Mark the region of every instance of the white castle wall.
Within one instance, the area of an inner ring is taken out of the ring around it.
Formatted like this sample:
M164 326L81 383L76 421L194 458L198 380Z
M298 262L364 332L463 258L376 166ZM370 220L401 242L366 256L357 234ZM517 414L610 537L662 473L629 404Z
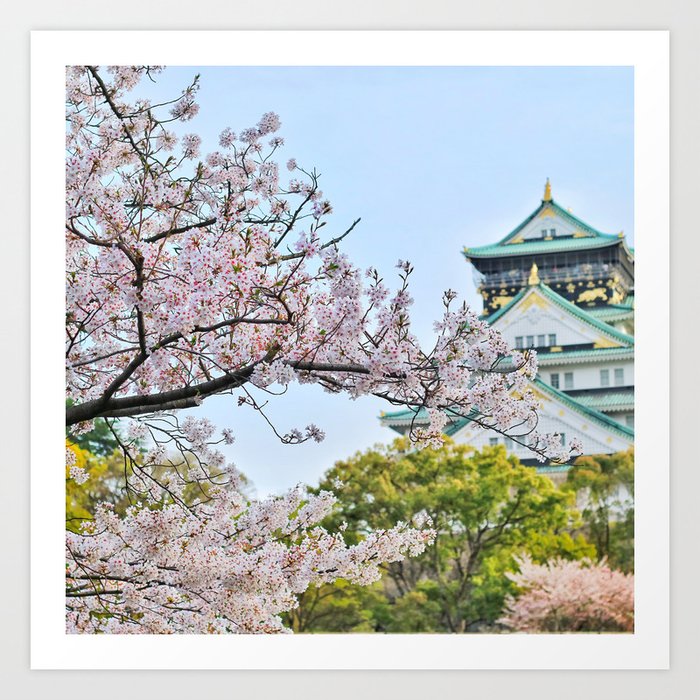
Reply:
M584 415L576 412L556 400L544 396L541 401L537 430L542 433L563 433L566 442L577 436L583 444L583 454L610 454L633 447L633 440L604 426ZM472 424L468 424L452 437L457 443L468 444L478 449L494 444L505 444L507 450L522 459L532 459L533 452L491 431L482 429Z
M532 343L536 348L539 344L538 336L545 336L545 345L563 346L595 343L608 338L604 333L550 303L545 302L538 296L531 300L537 292L533 292L530 297L526 297L503 317L496 320L493 325L503 336L512 347L516 347L517 338L522 338L525 347L529 347L528 337L532 337ZM556 337L556 342L552 344L549 337L553 333Z
M568 363L539 365L539 377L548 384L552 386L551 374L559 374L559 390L565 390L564 377L565 373L573 373L573 389L590 389L607 388L613 390L617 387L627 387L634 386L634 360L623 360L625 361L598 362L587 364ZM601 382L601 370L608 370L609 384L605 388ZM616 384L615 369L623 369L623 384Z

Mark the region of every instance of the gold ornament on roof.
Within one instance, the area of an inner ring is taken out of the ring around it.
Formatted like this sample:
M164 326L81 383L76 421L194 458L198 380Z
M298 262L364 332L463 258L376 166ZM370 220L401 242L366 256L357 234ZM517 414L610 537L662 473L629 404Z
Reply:
M536 264L537 263L533 263L530 273L528 281L528 286L535 286L540 284L540 281L538 273L538 268Z
M552 200L551 186L549 178L547 178L544 192L543 201L548 202Z

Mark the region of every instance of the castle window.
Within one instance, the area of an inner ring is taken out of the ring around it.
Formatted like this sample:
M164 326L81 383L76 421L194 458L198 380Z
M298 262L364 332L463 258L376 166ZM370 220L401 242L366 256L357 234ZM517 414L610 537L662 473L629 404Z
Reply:
M614 371L614 378L615 386L624 386L624 368L616 368Z
M601 387L608 387L610 384L609 369L600 369L600 383Z
M559 382L559 374L557 373L552 373L554 374L550 374L550 380L551 386L558 389L560 385Z
M634 414L630 414L625 417L625 422L627 426L627 427L634 428Z
M542 229L541 232L541 237L544 238L548 235L547 229Z
M560 436L560 442L563 447L566 443L566 435L565 433L561 433Z
M530 335L529 334L526 338L527 342L527 347L530 348L534 347L534 336Z
M523 349L523 337L521 336L516 336L515 339L515 348L518 349Z
M545 347L545 335L538 335L537 338L537 347Z
M574 376L573 372L565 372L564 375L564 389L573 389L574 385Z
M498 438L489 438L489 444L490 446L494 446L498 445Z
M550 236L555 237L556 235L556 229L550 229Z
M549 345L552 346L556 346L556 334L549 334Z

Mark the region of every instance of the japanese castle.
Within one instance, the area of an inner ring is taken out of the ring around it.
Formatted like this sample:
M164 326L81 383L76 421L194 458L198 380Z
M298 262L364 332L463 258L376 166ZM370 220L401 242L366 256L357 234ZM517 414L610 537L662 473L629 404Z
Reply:
M496 244L463 249L464 258L473 266L476 285L483 300L483 318L503 335L512 348L537 350L539 374L530 387L540 401L538 431L561 434L563 442L575 436L582 440L584 454L614 453L634 446L634 252L627 244L623 233L606 235L584 222L554 200L548 179L540 205L520 224ZM469 444L478 449L486 445L505 444L508 452L516 455L526 464L537 464L530 451L511 440L471 423L467 418L453 418L445 430L456 442ZM425 419L410 409L381 415L382 424L402 434ZM568 466L538 465L538 471L549 473L565 472Z

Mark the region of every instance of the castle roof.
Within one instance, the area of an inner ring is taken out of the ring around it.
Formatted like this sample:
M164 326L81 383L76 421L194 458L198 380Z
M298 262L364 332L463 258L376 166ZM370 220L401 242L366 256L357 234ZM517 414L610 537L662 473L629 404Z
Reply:
M583 402L564 393L547 384L539 378L535 378L532 383L534 389L543 393L558 401L577 413L609 430L613 431L629 439L634 439L634 430L611 418L601 411L587 404L593 402L588 399ZM427 410L422 409L409 409L388 413L383 413L380 417L382 424L400 432L402 427L427 425L428 421ZM449 422L444 431L446 435L453 436L465 426L471 422L472 418L460 416L455 411L446 410ZM474 417L479 414L475 410Z
M580 404L602 411L620 411L634 409L634 389L625 389L625 390L576 395L575 400Z
M539 352L537 357L539 367L564 364L588 364L596 362L604 362L634 359L634 347L617 347L584 349L564 350L560 352L549 352L547 353Z
M501 240L494 244L462 249L466 260L500 257L504 257L597 249L622 244L632 258L634 250L627 247L622 232L614 234L602 232L578 218L551 198L551 189L547 180L544 197L538 207L525 219ZM528 233L538 219L559 223L562 234L546 237L529 238Z
M526 297L532 294L538 294L578 319L622 344L630 347L634 345L634 338L618 330L609 324L601 320L592 314L569 301L560 295L543 282L537 284L524 287L505 305L485 319L490 325L502 318L521 303Z

